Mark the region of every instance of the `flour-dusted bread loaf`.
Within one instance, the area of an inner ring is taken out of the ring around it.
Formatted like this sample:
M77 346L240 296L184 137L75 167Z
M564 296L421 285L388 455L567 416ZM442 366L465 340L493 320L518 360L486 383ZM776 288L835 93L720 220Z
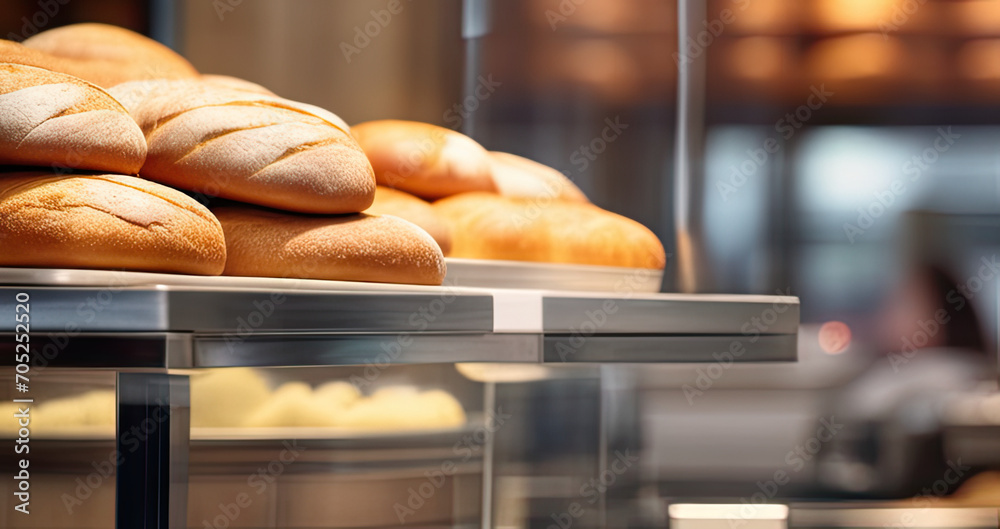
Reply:
M44 166L135 174L144 163L147 149L142 132L123 106L102 89L78 78L38 68L16 64L0 63L0 164Z
M0 266L57 268L120 269L140 271L217 275L223 271L226 257L223 231L217 219L204 207L179 191L135 177L118 175L90 175L58 176L38 171L23 173L0 173Z
M451 244L450 228L441 216L437 214L429 203L411 194L383 186L377 186L374 203L364 212L371 215L391 215L399 217L415 224L429 233L442 249L445 256L449 255Z
M52 69L80 77L104 87L108 87L127 81L147 79L177 79L198 77L198 72L186 59L161 43L129 30L111 25L91 23L64 26L44 31L25 40L22 46L48 55L54 61Z
M555 201L542 205L533 200L515 199L487 193L468 193L436 201L433 208L448 221L452 229L452 246L450 257L580 264L655 269L663 269L665 265L665 251L659 240L649 229L634 221L587 203L561 202Z
M332 113L313 106L263 94L220 87L199 81L144 81L120 84L108 91L127 108L143 130L148 144L148 154L141 172L143 177L197 193L295 212L319 214L357 213L368 208L374 199L375 181L370 164L344 122Z
M485 149L472 139L453 130L418 122L391 120L381 120L362 123L352 127L352 131L371 162L379 185L396 188L429 200L450 196L458 193L475 191L494 192L496 187L491 176L489 155Z
M444 258L439 247L426 232L410 222L391 216L374 216L363 214L331 217L298 215L243 206L224 206L213 210L225 230L228 255L225 275L244 276L281 277L435 285L441 284L445 274Z
M507 197L543 200L555 200L585 203L589 201L582 191L568 178L557 170L529 159L508 153L490 152L493 179L500 194Z

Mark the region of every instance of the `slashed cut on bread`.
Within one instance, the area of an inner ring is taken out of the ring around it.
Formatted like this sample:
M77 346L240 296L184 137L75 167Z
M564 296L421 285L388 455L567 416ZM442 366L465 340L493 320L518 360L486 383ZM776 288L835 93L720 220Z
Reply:
M469 137L452 130L420 122L392 120L381 120L362 123L352 127L352 131L372 164L379 185L396 188L428 200L433 200L459 193L476 191L495 192L496 187L491 176L489 155L485 149Z
M398 190L383 186L377 186L374 203L364 212L371 215L391 215L399 217L415 224L431 235L441 248L445 256L449 255L451 244L450 228L446 222L437 214L429 203L415 196Z
M101 88L75 77L19 64L0 63L0 164L45 166L133 174L137 173L144 162L147 148L141 131L124 107Z
M148 155L141 172L143 177L194 192L289 211L318 214L358 213L369 207L374 199L375 181L370 164L344 122L334 114L316 107L273 96L220 87L200 81L144 81L121 84L108 91L127 108L143 130L148 144Z
M135 177L118 175L95 175L54 176L50 173L38 172L0 173L0 266L60 268L117 269L138 271L217 275L223 271L226 255L222 228L217 219L204 207L179 191Z
M657 237L649 229L635 221L607 211L591 204L551 201L543 204L536 200L514 199L486 193L467 193L440 200L433 204L434 209L448 221L452 229L452 246L450 257L580 264L655 269L663 269L666 261L664 249Z
M426 232L410 222L390 216L374 216L363 214L330 217L299 215L244 206L224 206L213 209L225 232L228 256L224 275L293 278L440 285L445 275L444 257L439 247Z

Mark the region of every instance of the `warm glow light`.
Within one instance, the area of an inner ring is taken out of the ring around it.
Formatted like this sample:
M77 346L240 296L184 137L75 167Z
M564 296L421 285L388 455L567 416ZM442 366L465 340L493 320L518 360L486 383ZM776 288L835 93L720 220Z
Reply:
M777 39L762 37L752 37L738 40L733 46L730 64L732 71L738 76L762 81L772 79L778 76L786 65L790 64L787 47L783 45L781 41Z
M889 20L893 14L893 8L900 3L896 0L818 0L816 7L816 12L818 19L818 23L821 27L832 30L853 30L878 29L880 23L884 23Z
M1000 80L1000 39L989 39L969 42L960 49L957 60L960 73L967 78L979 80Z
M981 34L986 33L995 35L1000 28L1000 3L995 0L979 0L964 2L954 2L950 4L950 8L955 10L956 17L968 32Z
M884 39L881 34L872 33L827 39L816 44L809 52L810 64L813 74L822 80L850 80L889 76L903 65L906 54L902 46L897 39Z
M800 2L794 2L787 0L752 0L747 6L746 10L739 9L741 3L731 4L727 2L722 5L736 13L734 26L744 31L756 33L766 33L784 29L795 28L799 22L799 16Z
M844 351L850 345L851 339L851 332L849 327L844 323L837 321L831 321L823 324L820 329L818 335L819 344L822 350L828 354L838 354Z

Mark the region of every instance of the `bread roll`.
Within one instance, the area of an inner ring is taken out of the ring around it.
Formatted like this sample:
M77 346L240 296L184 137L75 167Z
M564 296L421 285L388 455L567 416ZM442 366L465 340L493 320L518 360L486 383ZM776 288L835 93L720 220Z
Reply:
M138 178L118 175L54 176L41 172L0 174L0 266L115 269L209 275L220 275L225 265L225 244L220 224L208 210L189 197L175 190Z
M408 193L383 186L377 186L374 203L364 212L371 215L391 215L399 217L415 224L430 234L438 244L445 255L449 255L451 244L450 228L446 222L437 214L429 203Z
M367 155L374 169L377 182L382 185L399 189L429 200L450 196L458 193L475 191L496 192L496 187L491 176L489 155L485 149L470 138L452 130L424 123L392 120L382 120L363 123L353 126L352 132Z
M356 213L367 209L374 199L375 181L370 164L344 122L335 115L312 106L272 96L214 86L200 81L145 81L121 84L108 91L128 109L145 133L149 151L141 173L146 178L191 191L289 211L322 214Z
M452 257L581 264L656 269L665 268L664 247L653 233L639 223L589 204L567 202L514 199L486 193L470 193L447 198L433 204L434 209L448 221L452 228Z
M562 201L579 202L590 202L583 192L568 178L557 170L526 158L511 154L499 152L490 152L493 179L500 194L513 198L544 199L548 198Z
M334 217L304 216L240 206L228 206L214 209L225 231L228 255L224 274L236 276L291 277L335 280L438 285L442 283L445 272L444 260L440 248L426 232L407 221L390 216L372 216L364 214Z
M23 41L25 47L43 52L53 57L69 60L65 64L77 63L73 70L65 72L88 80L106 88L122 82L145 79L175 79L196 77L199 73L187 60L163 44L127 29L109 25L93 23L84 23L64 26L44 31Z
M248 417L266 403L271 394L270 386L257 368L224 368L203 370L196 373L190 378L190 427L234 427L243 426Z
M21 165L37 165L133 174L137 173L143 164L146 154L146 143L141 131L124 107L102 89L78 78L34 67L0 62L0 164Z
M244 425L250 427L330 427L337 426L334 410L328 409L315 399L311 387L303 382L296 381L283 383L265 402L255 409L244 421Z
M273 92L262 86L252 82L239 78L225 75L209 74L202 74L199 79L208 84L219 87L245 91L260 94L275 96Z

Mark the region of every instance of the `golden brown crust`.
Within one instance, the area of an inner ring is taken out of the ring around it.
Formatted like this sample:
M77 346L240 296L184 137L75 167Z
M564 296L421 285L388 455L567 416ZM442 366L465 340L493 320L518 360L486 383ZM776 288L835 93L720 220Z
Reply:
M486 150L472 139L455 131L424 123L394 120L381 120L362 123L352 127L352 131L373 166L377 182L382 185L399 189L425 199L432 200L460 193L477 191L496 192L496 187L491 176L489 156Z
M379 185L376 190L374 204L364 212L371 215L391 215L399 217L415 224L430 234L441 248L445 256L449 255L451 244L451 237L449 225L437 214L429 203L417 197L405 192Z
M566 176L554 169L529 159L508 153L490 152L492 175L499 194L513 198L536 199L554 199L563 201L587 203L589 201L582 191Z
M23 173L0 173L0 266L111 269L209 275L220 275L225 265L225 243L221 225L208 210L189 197L173 189L135 177L116 175L55 176L40 171Z
M153 81L121 84L109 92L126 106L145 134L149 150L142 174L146 178L191 191L289 211L318 214L354 213L367 209L374 199L375 181L370 164L340 118L321 109L274 96L218 87L201 81Z
M147 147L141 131L124 107L102 89L83 80L67 75L20 64L0 63L0 164L37 165L132 174L137 173L144 163Z
M231 76L214 74L202 74L199 80L212 85L232 89L245 91L258 94L263 94L273 96L277 95L268 89L255 83L239 78Z
M229 206L213 209L225 231L228 256L224 274L238 276L283 277L432 285L441 285L445 272L444 258L439 247L428 234L418 227L404 220L389 216L373 216L362 214L332 217L295 215L243 206Z
M453 242L450 257L581 264L638 268L663 269L666 261L663 246L654 234L639 223L590 204L567 202L514 199L486 193L468 193L441 200L433 204L434 209L451 224Z
M144 36L126 29L104 24L85 23L64 26L44 31L23 41L25 47L43 52L53 57L65 60L68 65L76 64L73 71L68 72L106 87L132 80L161 78L168 79L190 78L198 76L198 72L186 59L162 44ZM92 75L99 80L90 79L87 75Z

